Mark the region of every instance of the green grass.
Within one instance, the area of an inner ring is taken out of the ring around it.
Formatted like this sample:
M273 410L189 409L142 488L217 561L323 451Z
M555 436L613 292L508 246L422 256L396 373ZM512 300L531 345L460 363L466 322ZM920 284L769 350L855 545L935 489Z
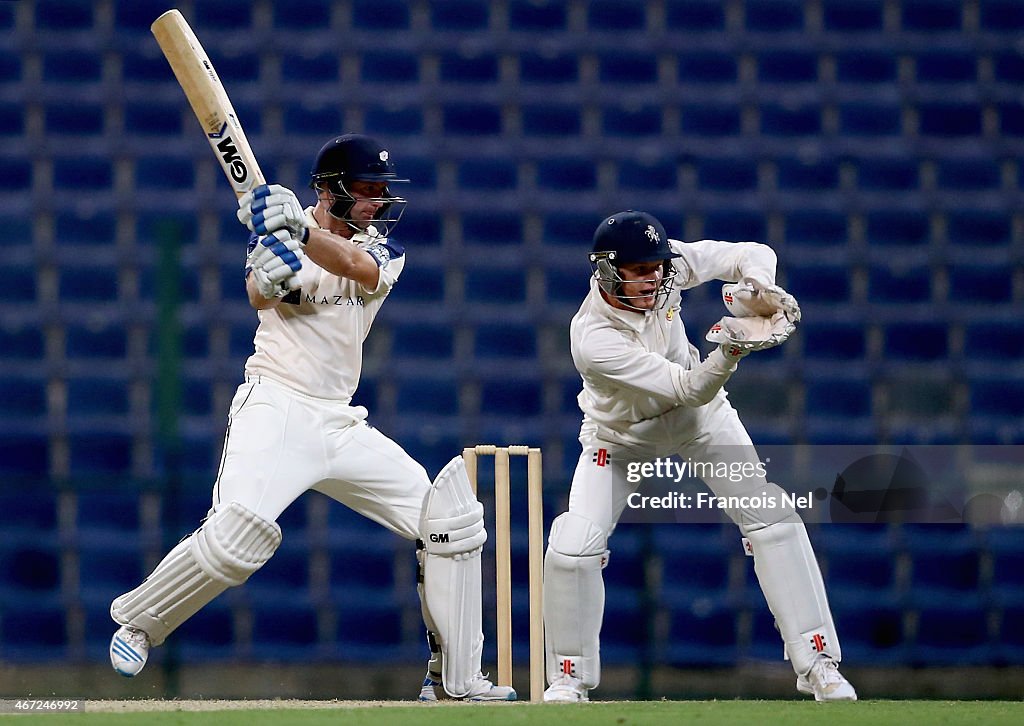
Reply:
M414 724L418 726L484 726L488 724L533 725L552 724L559 726L589 725L627 726L683 724L699 726L781 724L788 726L907 725L974 724L992 726L1024 724L1024 702L990 701L867 701L829 704L789 701L661 701L657 702L616 702L570 705L472 704L350 707L341 702L337 708L309 710L293 709L237 710L209 712L164 711L139 713L94 713L17 716L18 723L85 725L99 724L161 726L178 725L257 726L266 725L281 726Z

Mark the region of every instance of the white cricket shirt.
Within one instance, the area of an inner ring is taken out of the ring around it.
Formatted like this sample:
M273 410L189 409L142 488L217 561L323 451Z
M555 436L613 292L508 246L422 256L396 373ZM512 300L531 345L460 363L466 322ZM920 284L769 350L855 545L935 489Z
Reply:
M592 279L590 291L570 324L571 354L584 384L577 400L584 415L581 437L594 435L603 440L643 446L672 433L659 424L659 418L672 411L671 428L692 429L697 419L696 408L710 402L736 368L717 348L701 363L699 351L687 339L680 312L680 291L714 279L731 282L750 276L766 284L775 284L776 255L769 247L758 243L705 240L691 243L669 240L672 250L682 256L672 261L678 273L666 305L661 310L642 313L614 308L602 298L596 279ZM690 412L676 410L682 407L690 408Z
M301 287L284 298L279 305L258 312L259 323L254 340L255 352L247 359L245 375L262 375L278 381L306 395L349 403L359 383L363 356L363 343L381 306L404 267L404 247L385 238L356 233L349 242L369 252L380 267L377 289L367 290L358 282L332 274L305 256L298 275ZM319 227L312 216L312 208L307 208L306 215L310 227Z

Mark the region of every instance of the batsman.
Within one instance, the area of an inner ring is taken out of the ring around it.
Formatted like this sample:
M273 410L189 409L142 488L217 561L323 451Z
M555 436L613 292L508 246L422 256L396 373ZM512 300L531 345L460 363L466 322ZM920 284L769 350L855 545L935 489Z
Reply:
M171 550L142 584L112 601L111 616L119 626L110 643L110 659L116 672L131 677L142 671L151 649L163 643L183 622L228 588L242 584L270 559L283 540L277 517L306 490L317 490L417 544L418 588L431 656L419 699L435 701L438 684L453 698L478 701L516 700L513 688L496 686L482 675L481 551L486 538L482 506L471 491L462 457L455 457L434 479L396 443L367 423L367 408L352 405L362 368L362 347L377 314L405 266L405 248L389 235L405 207L405 199L392 193L392 186L401 182L387 149L373 138L348 133L328 141L315 157L310 184L317 196L315 205L304 209L292 191L279 185L261 185L239 199L238 218L250 231L244 276L249 302L259 315L253 353L245 364L245 378L231 402L220 469L213 487L211 508L200 526Z
M746 471L755 471L758 460L751 440L722 387L746 355L784 343L802 315L794 297L776 285L776 255L767 245L751 242L698 241L686 243L669 239L661 223L651 214L627 210L604 219L593 236L591 288L570 325L571 354L583 384L577 400L584 415L579 436L582 448L571 486L567 510L552 522L544 566L544 618L546 638L547 701L584 702L600 681L599 635L604 613L603 569L609 561L609 541L629 497L641 484L627 481L626 463L676 455L699 462L750 464ZM802 520L791 506L726 509L752 550L756 574L795 672L797 689L819 701L856 700L855 688L838 672L841 652L821 576ZM680 314L680 291L714 280L724 280L723 297L729 312L705 337L717 345L703 361L688 339ZM715 495L741 502L781 501L782 488L757 474L739 481L705 475L704 481Z

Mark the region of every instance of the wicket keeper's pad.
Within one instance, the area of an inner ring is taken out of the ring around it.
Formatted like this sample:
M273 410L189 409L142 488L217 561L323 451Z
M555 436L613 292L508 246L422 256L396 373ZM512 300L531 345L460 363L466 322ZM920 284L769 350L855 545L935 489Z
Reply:
M115 599L111 606L111 616L117 623L140 629L147 633L153 646L160 645L171 632L229 587L241 584L268 561L281 543L282 535L278 524L263 519L236 501L216 508L193 534L185 538L169 552L145 581L135 589Z
M443 687L450 696L457 698L468 695L474 677L480 673L483 642L481 588L481 552L487 537L483 519L483 507L473 494L462 456L452 459L434 480L426 499L420 525L425 551L423 566L424 607L436 628L436 634L443 656Z

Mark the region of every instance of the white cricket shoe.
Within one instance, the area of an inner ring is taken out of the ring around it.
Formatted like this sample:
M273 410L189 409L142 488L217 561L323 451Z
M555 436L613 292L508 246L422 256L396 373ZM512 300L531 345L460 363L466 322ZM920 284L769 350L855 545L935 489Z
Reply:
M429 672L425 677L418 697L418 701L431 702L436 702L438 699L436 694L435 687L442 685L441 680L433 677Z
M143 631L127 626L121 626L112 637L109 650L111 663L115 671L124 677L134 677L143 669L147 661L150 648L149 636Z
M584 688L580 679L563 673L553 680L542 696L545 702L589 702L588 689Z
M474 678L469 691L466 696L462 697L462 700L473 701L517 701L517 695L514 689L508 686L496 686L479 672Z
M796 686L799 692L808 695L814 695L816 701L820 702L829 701L857 701L857 695L855 689L839 671L837 662L829 656L822 654L817 656L810 670L806 675L798 676Z

